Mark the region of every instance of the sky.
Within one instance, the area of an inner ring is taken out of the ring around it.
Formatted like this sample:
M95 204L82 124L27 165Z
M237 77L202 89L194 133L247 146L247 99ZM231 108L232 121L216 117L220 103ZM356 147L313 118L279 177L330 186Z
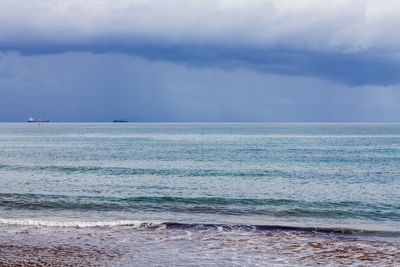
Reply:
M104 122L119 118L138 122L400 122L400 2L396 0L187 0L68 0L2 0L0 4L0 122L25 121L30 117L60 121Z

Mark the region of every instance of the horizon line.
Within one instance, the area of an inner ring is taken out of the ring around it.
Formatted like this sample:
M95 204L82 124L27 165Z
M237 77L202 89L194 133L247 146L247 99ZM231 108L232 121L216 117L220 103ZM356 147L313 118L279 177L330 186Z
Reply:
M285 123L298 123L321 124L354 124L383 124L388 123L388 124L392 123L393 124L400 123L400 121L130 121L124 122L102 121L50 121L48 122L41 122L41 124L64 123L99 123L122 124L129 124L161 123L194 124L240 124L238 123L247 124L245 123L252 124L264 124ZM39 122L15 121L0 121L0 123L17 123L26 124L24 123L33 124L39 124Z

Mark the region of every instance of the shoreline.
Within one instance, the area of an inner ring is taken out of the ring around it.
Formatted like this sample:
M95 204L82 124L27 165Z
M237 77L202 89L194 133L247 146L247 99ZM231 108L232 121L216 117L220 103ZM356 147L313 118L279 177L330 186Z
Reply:
M400 231L396 231L373 229L342 227L335 226L331 227L323 226L305 226L278 224L254 224L232 223L214 223L171 221L154 221L132 220L105 220L101 221L97 220L86 221L74 220L65 221L55 220L44 220L36 218L26 219L4 218L0 218L0 226L28 227L71 228L100 228L130 229L153 230L161 229L178 230L208 230L231 231L237 230L251 232L284 231L302 232L306 233L319 234L338 235L354 237L387 238L398 239L400 243Z

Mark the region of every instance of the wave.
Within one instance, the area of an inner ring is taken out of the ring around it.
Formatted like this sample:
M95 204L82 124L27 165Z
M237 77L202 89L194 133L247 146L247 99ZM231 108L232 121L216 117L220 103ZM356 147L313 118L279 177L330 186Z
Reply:
M127 198L92 196L75 196L55 195L0 193L0 210L61 210L94 211L153 212L161 213L166 212L193 214L245 215L267 215L277 217L299 217L322 218L332 218L336 219L345 218L358 218L379 221L387 220L400 221L400 207L382 203L378 204L372 204L360 202L312 202L287 199L277 199L271 198L265 199L202 197L171 197L167 196L161 197L131 197Z
M0 165L0 169L8 171L27 172L37 171L42 172L64 173L68 174L75 173L91 174L96 173L100 173L103 175L121 176L125 175L130 176L148 175L165 176L195 177L202 176L219 176L242 177L246 176L249 177L276 176L278 175L283 176L290 176L291 172L282 170L274 169L253 170L243 171L234 171L210 169L177 169L173 168L169 169L139 168L115 167L85 166L35 166L13 165Z
M348 171L341 169L339 174L337 170L327 170L304 168L289 169L277 168L269 168L245 170L208 169L190 169L168 168L140 168L118 167L86 166L68 166L46 165L0 165L0 170L14 172L25 172L31 174L35 172L44 173L67 174L67 175L74 174L96 175L107 176L124 176L128 177L143 176L155 176L164 177L168 176L187 177L222 177L253 178L273 177L290 178L308 177L312 174L317 174L322 177L330 177L333 175L338 175L351 177L355 172L368 174L370 176L386 174L390 174L394 175L400 171L396 170L386 170L378 169L374 170L350 169ZM339 162L344 161L351 162L363 160L370 161L370 158L362 159L339 158L335 160ZM399 158L394 158L390 160L396 161ZM325 160L324 156L319 159Z
M73 227L78 228L119 228L128 229L151 230L203 230L226 231L258 232L277 231L284 231L299 232L319 234L335 234L346 235L369 236L400 238L400 231L385 231L332 227L308 227L285 225L259 225L237 224L223 224L191 223L171 222L126 220L104 221L56 221L33 219L14 219L0 218L0 225L23 226L46 227L56 227L69 228Z

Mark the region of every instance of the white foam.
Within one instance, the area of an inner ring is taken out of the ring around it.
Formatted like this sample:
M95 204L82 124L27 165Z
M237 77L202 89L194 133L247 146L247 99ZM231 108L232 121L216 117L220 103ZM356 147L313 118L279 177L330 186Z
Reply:
M58 227L77 227L81 228L88 227L109 227L128 226L133 228L150 227L162 227L164 223L160 222L148 222L132 220L127 220L105 221L55 221L35 219L12 219L0 218L0 224L16 225L23 226L35 226Z

